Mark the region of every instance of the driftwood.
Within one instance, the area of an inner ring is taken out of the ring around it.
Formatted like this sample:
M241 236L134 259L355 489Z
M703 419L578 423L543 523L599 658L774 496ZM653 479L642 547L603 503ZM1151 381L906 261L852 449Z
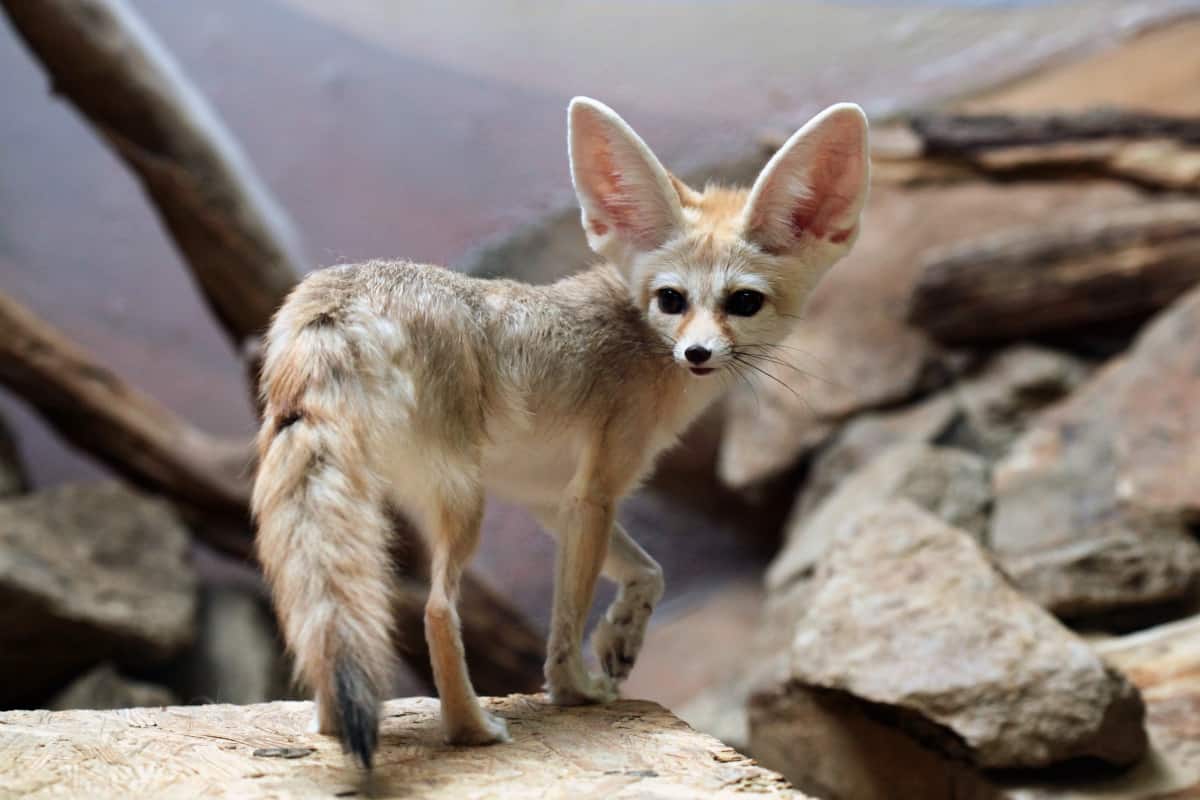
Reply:
M1200 119L1166 116L1122 110L1102 109L1079 114L1015 115L990 114L980 115L929 113L916 115L901 125L881 130L872 147L877 179L906 185L982 178L996 180L1105 178L1124 181L1155 190L1200 191Z
M176 499L184 504L230 520L247 520L249 442L219 439L198 430L93 361L62 334L9 297L0 293L0 382L33 406L65 439L96 457L131 482Z
M642 701L620 701L610 705L563 708L547 705L540 695L484 700L489 709L507 719L513 741L483 748L448 747L441 743L436 701L425 698L392 701L385 705L378 763L370 776L351 766L335 739L304 732L313 712L311 702L283 702L246 706L218 705L113 711L0 712L0 796L49 798L86 797L276 797L487 798L804 798L777 775L709 736L694 731L658 705Z
M1050 224L1022 227L929 253L911 297L907 319L944 343L959 344L1014 340L1097 323L1140 318L1166 305L1200 280L1200 202L1173 202L1138 206Z
M258 336L306 266L299 241L285 215L254 173L247 158L198 90L193 86L147 26L124 0L0 0L14 27L48 71L54 92L66 96L137 174L218 319L241 353L247 340Z

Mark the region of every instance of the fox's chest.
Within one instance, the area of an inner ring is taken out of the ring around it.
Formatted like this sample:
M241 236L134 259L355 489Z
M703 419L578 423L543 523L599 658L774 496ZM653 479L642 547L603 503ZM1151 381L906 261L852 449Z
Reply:
M545 431L536 426L525 427L509 424L501 424L489 429L489 441L483 453L483 480L488 494L525 506L535 513L552 512L556 509L575 471L581 452L581 435L575 431Z

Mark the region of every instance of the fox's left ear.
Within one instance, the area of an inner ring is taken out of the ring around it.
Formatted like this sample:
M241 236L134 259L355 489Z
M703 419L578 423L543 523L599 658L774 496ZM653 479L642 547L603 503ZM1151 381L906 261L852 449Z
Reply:
M582 221L590 248L626 269L637 254L656 249L678 232L683 221L680 199L668 173L642 140L618 115L606 106L590 98L576 97L570 104L568 116L568 139L571 174L582 212Z
M769 161L753 185L745 210L743 236L768 252L780 255L795 254L813 244L822 242L845 247L852 243L858 231L859 216L866 201L869 181L868 124L864 111L855 104L844 103L827 108L794 134Z

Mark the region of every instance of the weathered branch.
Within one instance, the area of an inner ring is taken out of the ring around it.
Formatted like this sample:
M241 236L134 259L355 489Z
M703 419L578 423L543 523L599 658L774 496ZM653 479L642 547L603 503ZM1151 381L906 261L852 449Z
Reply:
M233 137L136 12L123 0L0 0L14 27L49 72L54 91L67 97L136 172L206 297L207 302L240 352L246 340L258 336L306 266L298 240L287 218L255 174Z
M133 483L179 500L184 504L230 520L248 520L248 470L251 451L248 442L219 439L198 430L93 361L58 331L5 294L0 293L0 382L32 405L66 440L100 460Z
M914 184L983 178L989 180L1108 179L1124 181L1155 190L1200 191L1200 119L1107 109L1084 113L1018 116L994 114L982 115L927 113L915 116L905 124L880 131L873 148L877 177L889 183Z
M910 117L909 125L922 141L925 156L962 155L1000 148L1113 138L1130 139L1172 139L1191 144L1200 144L1200 118L1178 117L1120 109L1100 108L1078 113L1017 115L1001 114L962 114L931 112L919 113Z
M1146 205L1092 215L1055 224L1023 227L929 253L907 309L910 321L944 343L960 344L1017 339L1094 323L1141 317L1164 306L1200 281L1200 202L1176 202Z

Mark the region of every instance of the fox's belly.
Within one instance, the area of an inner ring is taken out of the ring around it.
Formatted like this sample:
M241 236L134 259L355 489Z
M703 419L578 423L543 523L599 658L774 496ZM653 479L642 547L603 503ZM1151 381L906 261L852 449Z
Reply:
M486 491L491 495L525 507L535 514L553 513L558 507L576 468L580 452L579 437L569 432L547 432L535 430L502 429L491 432L483 456L483 479Z

